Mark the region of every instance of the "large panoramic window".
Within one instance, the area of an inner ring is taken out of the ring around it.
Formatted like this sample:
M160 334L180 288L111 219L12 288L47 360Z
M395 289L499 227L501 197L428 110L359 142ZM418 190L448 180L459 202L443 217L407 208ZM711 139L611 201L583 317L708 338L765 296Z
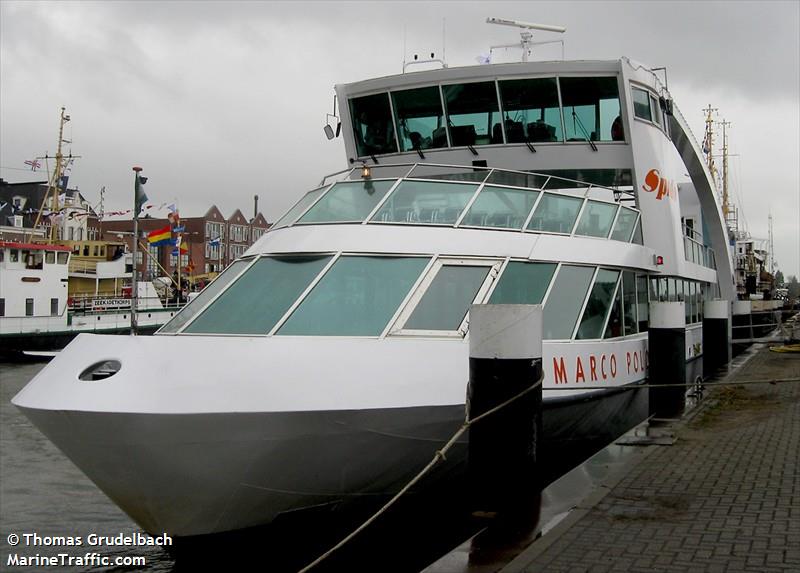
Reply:
M558 79L560 84L566 136L567 141L612 141L612 126L616 118L620 116L620 108L618 86L616 77L563 77Z
M548 232L571 233L574 224L583 201L581 198L546 193L540 201L527 228L529 230Z
M577 333L577 339L591 339L602 338L603 330L617 283L620 271L600 269L597 275L586 305Z
M413 180L404 180L392 193L371 221L382 222L436 224L442 224L451 225L455 223L466 205L477 189L479 185L470 183L421 181Z
M189 333L254 334L267 334L275 325L330 260L331 256L272 256L261 258L221 295L195 320L183 331Z
M558 296L550 296L544 308L543 315L543 339L570 339L576 322L578 318L594 272L594 267L562 265L556 277L553 290Z
M336 184L304 215L299 220L297 224L323 222L361 222L367 217L397 180L361 181L341 182Z
M535 191L530 191L490 186L486 185L482 190L461 223L462 225L498 228L521 229L534 205L539 193Z
M496 88L494 82L472 83L442 86L446 106L451 145L455 147L474 145L481 145L503 142L491 141L495 125L500 126L500 119Z
M358 156L365 156L397 152L397 147L388 93L382 93L373 95L350 99L350 107Z
M399 91L391 93L397 126L401 151L417 150L447 147L448 143L442 103L438 86Z
M597 237L607 237L611 228L617 209L617 205L590 200L584 209L579 223L574 234Z
M326 185L325 187L321 187L308 192L282 217L274 224L272 228L277 228L293 224L297 219L301 215L329 188ZM216 235L224 238L222 234Z
M623 274L622 286L623 292L623 301L624 321L623 330L625 336L638 333L638 325L636 311L636 282L634 273L626 270Z
M556 78L536 78L515 80L500 81L499 86L503 109L506 138L507 143L520 143L525 141L538 142L562 141L562 128Z
M159 333L175 333L195 316L201 309L238 276L243 269L252 262L252 259L241 259L236 261L229 266L209 284L187 305L167 323L159 330Z
M442 265L438 271L411 315L403 326L403 330L442 331L455 331L459 328L487 277L491 266L451 265Z
M489 300L489 304L541 304L554 273L557 265L553 263L530 263L513 261L508 263Z
M638 214L634 211L625 207L621 207L610 238L614 240L626 242L630 240Z
M350 336L376 336L380 335L430 260L422 257L389 257L343 256L338 259L331 268L286 321L277 331L277 335L327 335Z

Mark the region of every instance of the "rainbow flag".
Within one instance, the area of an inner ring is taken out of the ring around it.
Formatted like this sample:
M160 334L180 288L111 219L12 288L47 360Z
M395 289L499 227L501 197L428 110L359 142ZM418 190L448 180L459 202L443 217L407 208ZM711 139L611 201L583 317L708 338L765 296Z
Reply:
M172 239L172 234L170 225L168 225L162 229L158 229L148 234L148 243L154 246L169 245L173 244Z

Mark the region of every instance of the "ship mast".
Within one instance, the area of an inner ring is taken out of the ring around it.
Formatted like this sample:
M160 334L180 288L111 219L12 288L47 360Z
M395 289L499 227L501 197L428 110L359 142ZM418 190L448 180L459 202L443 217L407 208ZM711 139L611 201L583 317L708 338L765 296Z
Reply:
M65 114L65 108L62 106L60 120L58 141L56 154L55 169L48 193L52 193L51 202L51 211L54 215L59 210L58 201L58 191L62 176L63 160L62 146L64 126L67 121L70 121L70 116ZM50 242L53 243L56 239L56 227L55 222L56 218L51 219L50 232Z
M722 208L724 217L727 223L729 216L730 210L728 186L728 153L727 132L727 128L732 123L724 120L721 123L723 131L723 166L722 185L723 203Z
M712 116L712 112L717 112L718 108L712 108L710 103L707 108L703 109L702 111L706 112L705 124L706 124L703 150L707 156L707 165L715 185L717 182L717 172L713 155L713 143L714 133L713 126L714 120Z

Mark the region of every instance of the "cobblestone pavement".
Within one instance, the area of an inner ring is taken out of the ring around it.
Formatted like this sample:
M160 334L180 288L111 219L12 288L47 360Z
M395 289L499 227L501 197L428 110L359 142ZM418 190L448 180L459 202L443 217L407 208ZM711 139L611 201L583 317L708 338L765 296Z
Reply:
M762 573L800 570L800 382L714 388L705 406L688 424L677 429L678 441L672 446L650 446L645 456L595 505L548 540L547 535L524 552L505 571L543 572L666 571L728 572L749 571ZM727 380L741 381L800 377L800 354L777 354L764 347Z

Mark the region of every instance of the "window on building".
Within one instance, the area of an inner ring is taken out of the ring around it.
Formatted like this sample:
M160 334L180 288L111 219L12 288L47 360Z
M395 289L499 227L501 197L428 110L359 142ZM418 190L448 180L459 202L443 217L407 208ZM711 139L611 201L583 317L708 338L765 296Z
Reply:
M448 127L451 145L455 147L474 145L483 145L493 143L503 143L491 141L495 126L500 130L500 119L496 88L494 82L471 83L441 86L446 106Z
M392 118L388 92L373 95L350 99L350 108L358 156L365 156L397 152L397 144L395 139L394 126Z
M547 232L571 233L583 201L581 198L558 195L550 193L545 193L538 205L528 226L528 230Z
M276 333L282 335L329 335L352 336L377 336L381 334L430 260L422 257L382 257L342 256L337 261Z
M562 101L565 129L567 141L612 141L611 127L616 118L620 116L620 108L617 78L613 77L559 77Z
M228 288L195 320L185 329L186 333L261 334L267 334L319 274L332 257L331 256L304 256L264 257L259 259L237 280ZM263 293L264 296L253 296L253 293Z
M549 296L543 312L543 338L548 339L570 339L588 291L591 280L594 273L594 267L562 265L557 274L552 288L559 296Z
M401 151L418 150L447 147L448 143L443 109L438 86L417 89L398 91L391 93L396 120Z
M26 298L26 316L34 316L34 299L32 298Z
M561 114L559 104L557 82L555 78L536 78L504 81L498 82L503 108L505 134L507 143L562 141L563 137ZM495 140L502 134L493 132L493 143L501 143Z

